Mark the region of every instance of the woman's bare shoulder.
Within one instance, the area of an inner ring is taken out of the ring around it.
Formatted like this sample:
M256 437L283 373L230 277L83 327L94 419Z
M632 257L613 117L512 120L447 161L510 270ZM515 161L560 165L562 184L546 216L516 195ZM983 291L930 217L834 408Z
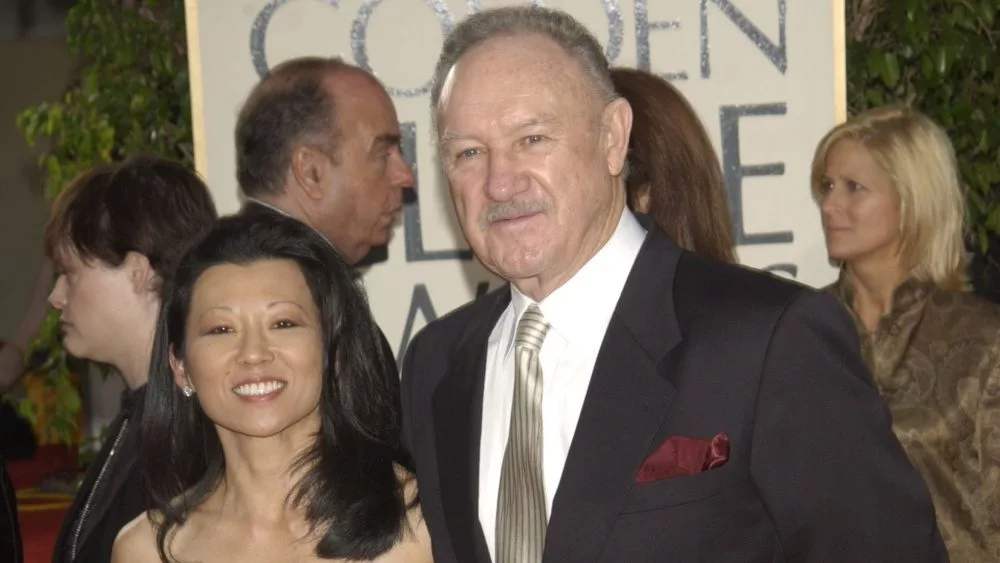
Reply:
M400 539L392 549L377 560L380 563L433 563L430 537L419 504L415 502L418 497L418 489L415 477L403 468L397 467L397 475L403 487L404 497L409 508L406 517L406 524L402 532Z
M393 548L375 560L378 563L433 563L432 546L426 524L418 506L408 510L406 525L398 541Z
M113 546L111 563L124 563L128 562L147 563L161 563L156 544L156 527L149 513L143 513L122 528L117 536Z

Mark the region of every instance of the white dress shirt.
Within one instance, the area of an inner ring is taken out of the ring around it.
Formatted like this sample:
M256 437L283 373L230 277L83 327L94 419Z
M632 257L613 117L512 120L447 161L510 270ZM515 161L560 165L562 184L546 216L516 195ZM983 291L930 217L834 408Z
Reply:
M246 203L254 203L263 206L272 210L280 214L289 217L293 217L289 213L271 204L259 199L251 197L246 197Z
M631 212L625 209L611 238L573 277L537 304L550 327L540 352L540 361L543 377L542 417L543 421L543 478L547 514L551 515L553 501L569 451L597 357L610 320L646 233ZM532 300L511 285L511 303L500 317L489 338L484 389L479 475L479 518L491 556L495 560L495 523L502 463L508 437L515 376L514 342L517 322Z

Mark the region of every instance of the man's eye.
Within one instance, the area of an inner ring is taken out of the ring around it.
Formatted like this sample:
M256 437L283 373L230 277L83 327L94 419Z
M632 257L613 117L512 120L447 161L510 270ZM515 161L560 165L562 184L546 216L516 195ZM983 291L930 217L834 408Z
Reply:
M470 148L460 151L457 155L457 159L465 159L474 157L479 154L479 150L476 148Z
M526 144L536 144L542 142L544 138L542 135L528 135L524 140Z

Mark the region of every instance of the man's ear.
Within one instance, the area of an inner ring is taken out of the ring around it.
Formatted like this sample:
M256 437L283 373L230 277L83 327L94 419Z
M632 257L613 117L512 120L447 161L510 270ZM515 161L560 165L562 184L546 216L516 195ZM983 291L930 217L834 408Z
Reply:
M159 291L160 279L156 272L152 267L148 259L145 255L138 252L131 251L127 253L123 266L127 269L133 289L137 294L156 293Z
M602 130L604 138L605 155L609 173L613 176L617 176L621 174L625 166L633 117L631 107L624 98L618 98L606 104L602 117Z
M293 151L290 164L290 173L295 180L294 185L312 201L321 201L325 196L326 175L332 173L329 169L331 164L329 157L317 149L307 146L299 146Z

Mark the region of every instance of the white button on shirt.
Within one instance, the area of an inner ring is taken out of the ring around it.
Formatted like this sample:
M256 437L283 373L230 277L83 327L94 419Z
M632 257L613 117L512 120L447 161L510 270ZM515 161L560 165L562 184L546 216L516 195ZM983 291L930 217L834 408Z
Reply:
M551 327L545 339L539 357L543 375L543 475L547 514L551 515L553 501L569 451L597 357L610 320L646 233L631 212L625 209L611 238L573 277L537 305ZM511 286L511 302L500 317L489 338L485 374L479 477L479 517L491 558L495 560L495 523L502 462L508 436L515 374L514 339L517 322L532 300Z

